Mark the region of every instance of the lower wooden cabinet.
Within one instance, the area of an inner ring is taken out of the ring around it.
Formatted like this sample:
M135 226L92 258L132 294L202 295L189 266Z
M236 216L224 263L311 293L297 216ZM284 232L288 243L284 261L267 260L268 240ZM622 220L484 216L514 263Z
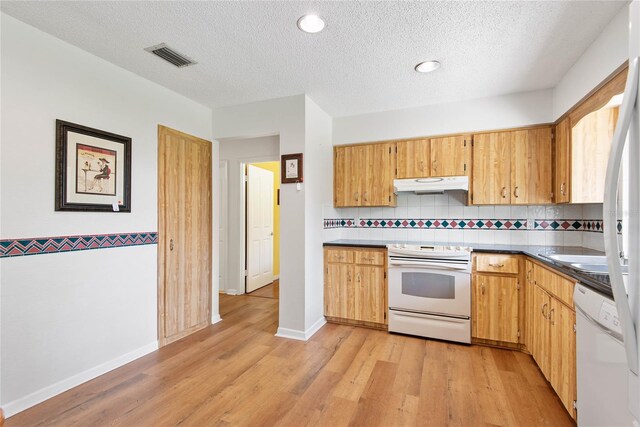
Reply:
M474 297L474 308L472 312L472 336L476 338L511 343L518 343L519 339L518 292L518 277L484 275L474 273L472 293Z
M564 294L568 293L564 290L558 295L549 293L547 289L556 289L548 283L557 283L568 280L539 265L532 263L531 267L535 278L533 283L527 282L528 291L526 295L531 295L531 299L527 303L528 322L530 321L532 334L530 344L527 348L534 358L539 367L558 395L571 416L575 419L577 414L574 405L577 396L576 373L576 346L575 325L576 317L575 310L565 302ZM547 283L540 283L539 280L546 280ZM569 282L564 285L570 286Z
M386 249L374 249L325 247L324 254L325 275L324 282L324 313L328 320L333 321L377 327L384 327L387 323L387 285L386 262Z

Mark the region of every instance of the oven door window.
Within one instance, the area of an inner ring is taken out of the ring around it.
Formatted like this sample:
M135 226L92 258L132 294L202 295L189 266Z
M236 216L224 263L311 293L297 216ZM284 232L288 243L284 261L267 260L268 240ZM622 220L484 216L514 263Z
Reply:
M451 275L442 274L427 272L403 272L401 276L401 290L403 295L424 298L451 300L455 300L455 277Z

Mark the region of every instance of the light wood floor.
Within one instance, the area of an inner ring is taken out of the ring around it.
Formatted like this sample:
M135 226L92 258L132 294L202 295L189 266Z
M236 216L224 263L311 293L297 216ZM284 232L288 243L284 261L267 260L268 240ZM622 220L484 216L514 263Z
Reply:
M279 299L279 280L276 280L270 284L256 290L248 294L248 295L252 296L268 298L272 298Z
M276 338L278 299L220 295L223 321L34 407L7 420L6 427L39 425L122 426L272 426L345 426L573 426L572 421L530 357L522 353L477 346L472 347L391 334L381 331L327 324L306 343Z

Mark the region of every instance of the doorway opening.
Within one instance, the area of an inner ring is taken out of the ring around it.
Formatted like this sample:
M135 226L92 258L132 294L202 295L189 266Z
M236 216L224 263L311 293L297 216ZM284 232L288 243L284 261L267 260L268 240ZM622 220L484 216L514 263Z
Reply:
M280 211L279 195L280 187L280 162L276 161L250 163L244 164L244 214L245 247L244 260L244 292L252 296L279 299L279 281L280 223L279 219Z

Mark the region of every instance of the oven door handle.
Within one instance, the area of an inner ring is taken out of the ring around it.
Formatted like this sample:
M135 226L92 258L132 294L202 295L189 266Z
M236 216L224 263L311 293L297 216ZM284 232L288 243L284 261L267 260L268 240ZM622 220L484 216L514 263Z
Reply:
M434 269L453 270L458 270L462 271L464 270L468 270L468 265L449 264L441 263L436 263L417 261L398 261L390 260L389 265L392 266L399 266L397 267L406 266Z

